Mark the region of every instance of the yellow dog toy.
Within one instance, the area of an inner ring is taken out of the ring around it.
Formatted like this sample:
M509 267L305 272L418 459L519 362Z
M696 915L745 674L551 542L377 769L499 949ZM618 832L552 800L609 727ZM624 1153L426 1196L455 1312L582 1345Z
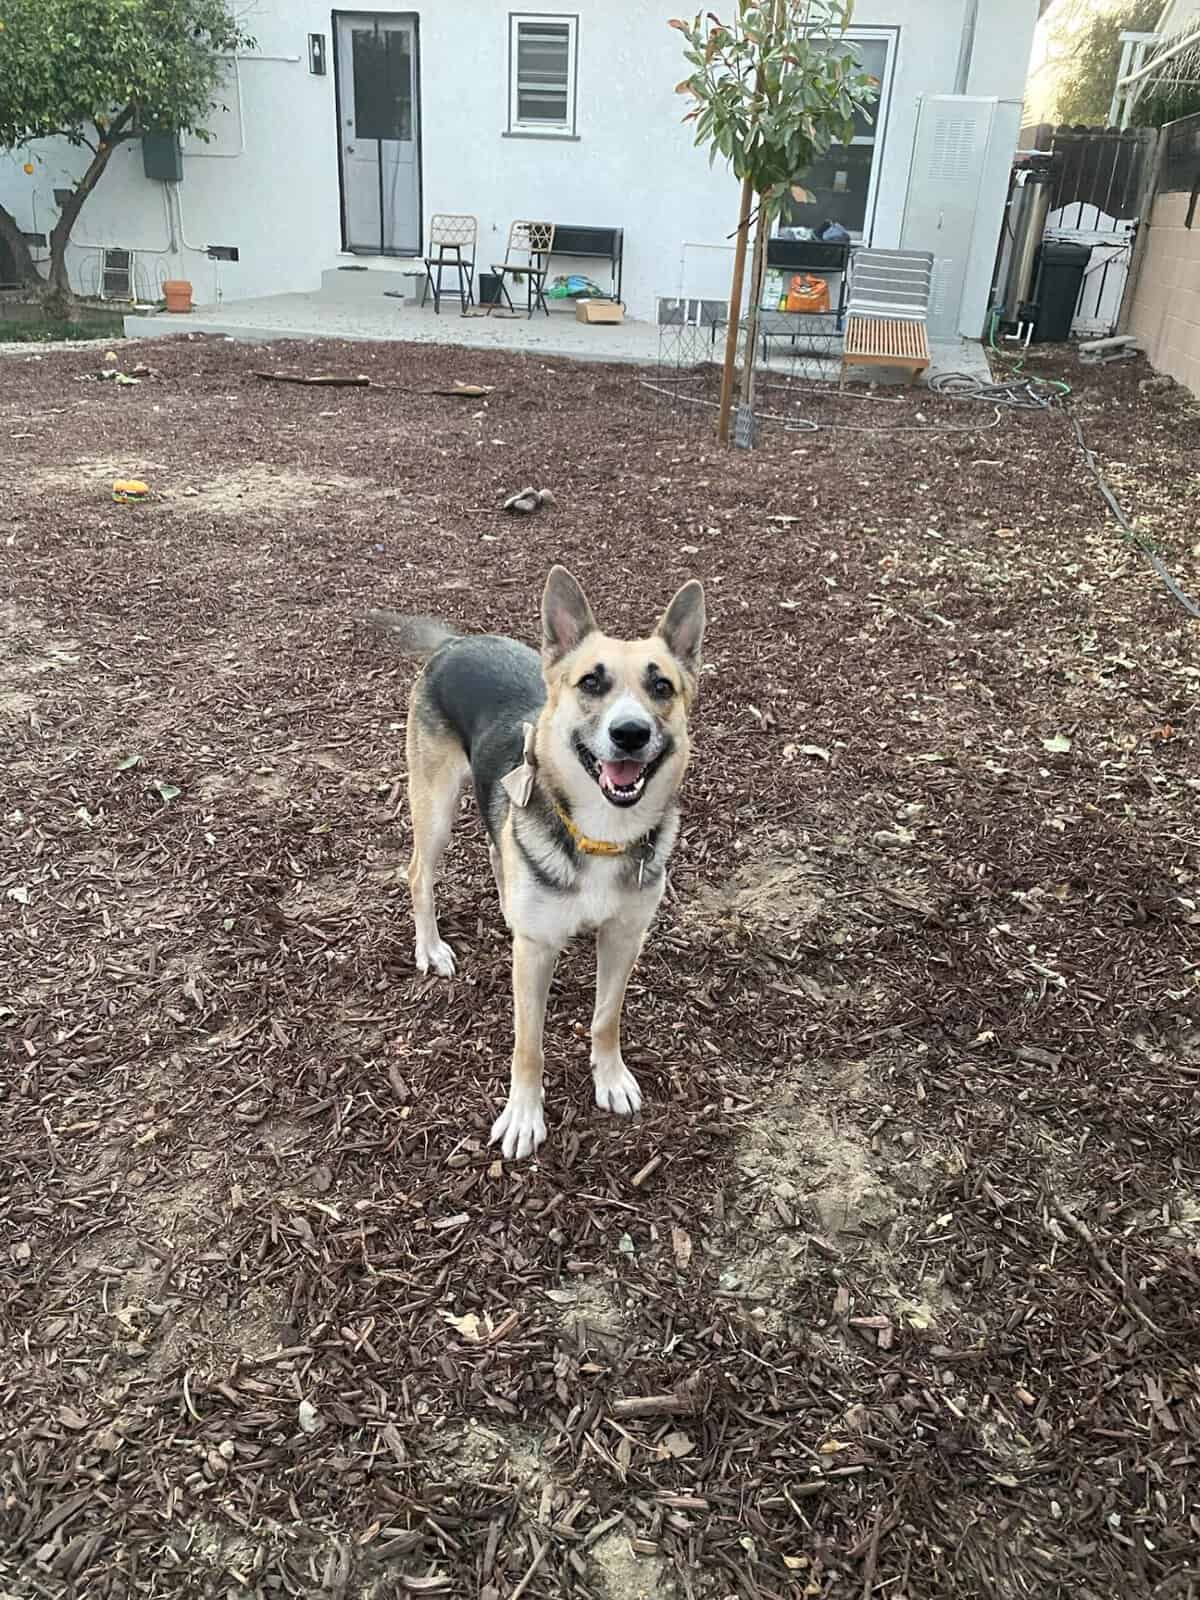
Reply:
M114 502L123 504L140 502L146 500L149 494L149 488L145 483L138 480L116 480L113 485L112 495Z

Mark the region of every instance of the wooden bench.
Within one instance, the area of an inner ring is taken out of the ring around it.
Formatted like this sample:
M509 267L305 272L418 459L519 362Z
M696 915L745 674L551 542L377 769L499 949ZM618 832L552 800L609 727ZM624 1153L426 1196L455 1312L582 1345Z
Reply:
M551 255L577 259L588 258L608 260L610 269L610 287L612 298L619 303L622 298L623 256L623 232L622 228L556 224Z
M931 363L925 324L917 321L861 317L851 314L847 319L839 386L844 385L847 368L854 365L881 366L906 370L913 382Z

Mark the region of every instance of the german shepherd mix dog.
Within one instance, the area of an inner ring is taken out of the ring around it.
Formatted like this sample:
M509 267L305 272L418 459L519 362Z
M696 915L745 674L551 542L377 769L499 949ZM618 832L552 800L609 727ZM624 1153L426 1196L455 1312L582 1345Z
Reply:
M596 933L597 983L591 1030L595 1096L598 1107L623 1115L638 1110L642 1093L622 1058L619 1025L626 986L664 891L666 865L678 831L677 797L689 756L687 714L698 686L705 615L703 587L693 580L680 589L648 638L624 641L601 633L580 584L561 566L553 567L542 595L542 658L524 644L503 636L462 636L431 620L374 611L370 619L394 633L407 651L427 657L410 696L407 730L408 783L414 847L408 873L415 924L415 953L418 969L450 976L455 972L455 954L439 935L433 887L468 773L486 826L501 908L513 937L514 1047L508 1100L490 1133L507 1158L525 1158L544 1141L543 1030L548 991L559 953L576 934Z

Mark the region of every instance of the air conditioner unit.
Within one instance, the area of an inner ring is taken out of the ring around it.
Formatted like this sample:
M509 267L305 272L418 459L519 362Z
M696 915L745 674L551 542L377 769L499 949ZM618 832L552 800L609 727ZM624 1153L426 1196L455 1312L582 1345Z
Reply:
M987 97L937 95L921 97L900 239L901 248L933 254L934 270L927 325L930 338L979 337L985 323L990 282L1002 219L1012 154L1017 142L1020 104Z

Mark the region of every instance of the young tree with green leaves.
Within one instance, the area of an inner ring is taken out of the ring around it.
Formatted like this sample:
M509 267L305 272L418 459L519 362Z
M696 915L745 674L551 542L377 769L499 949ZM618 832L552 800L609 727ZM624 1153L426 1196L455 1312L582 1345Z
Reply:
M689 74L676 88L693 103L683 119L695 125L695 144L708 147L711 163L722 157L742 183L719 428L721 439L727 439L748 234L755 199L758 219L751 279L751 298L743 377L742 404L751 404L758 315L765 273L767 232L788 188L818 156L853 137L854 117L877 99L879 84L860 70L846 35L854 0L733 0L735 10L727 23L711 12L690 21L675 19L669 24L684 36Z
M0 148L14 149L39 139L59 137L91 153L86 168L72 190L49 237L49 276L44 284L16 219L0 205L0 236L8 246L22 282L44 288L49 308L58 316L67 313L72 300L65 251L82 207L102 177L116 148L148 131L190 133L206 138L204 123L214 105L226 68L221 58L251 44L225 0L0 0Z

